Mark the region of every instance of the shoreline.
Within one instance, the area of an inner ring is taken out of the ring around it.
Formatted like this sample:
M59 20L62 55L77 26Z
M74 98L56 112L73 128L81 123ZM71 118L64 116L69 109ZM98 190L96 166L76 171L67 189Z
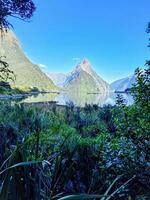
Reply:
M32 92L26 93L20 94L22 93L18 94L7 94L9 95L5 94L0 94L0 100L8 100L11 99L9 100L15 99L19 99L28 98L26 97L42 94L49 94L47 93L52 94L60 94L60 92L56 91L46 91L48 92L45 91L43 92Z

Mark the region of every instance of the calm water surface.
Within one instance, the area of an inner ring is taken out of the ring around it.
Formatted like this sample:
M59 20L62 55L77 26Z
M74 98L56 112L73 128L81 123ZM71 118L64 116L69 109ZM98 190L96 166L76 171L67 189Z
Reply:
M65 105L71 102L77 106L83 106L86 104L96 104L100 106L106 105L109 104L114 105L116 101L116 96L118 95L114 93L108 94L90 94L72 93L65 93L57 94L47 93L45 94L39 94L35 96L31 96L23 100L22 102L31 103L46 102L55 101L60 105ZM130 94L126 94L125 93L121 94L125 100L128 106L129 105L133 104L133 98Z

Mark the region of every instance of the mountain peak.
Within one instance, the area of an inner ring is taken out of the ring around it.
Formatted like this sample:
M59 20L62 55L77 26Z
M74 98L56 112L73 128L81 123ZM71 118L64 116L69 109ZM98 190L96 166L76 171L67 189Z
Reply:
M82 62L77 65L77 69L85 71L89 73L91 70L91 65L89 61L90 60L84 59Z
M90 65L90 61L88 59L84 59L82 62L83 65Z
M67 77L63 85L64 87L68 89L68 91L75 91L79 93L87 93L92 92L105 93L109 93L110 89L109 84L106 83L92 68L92 66L89 60L85 59L80 63L76 66L76 67Z

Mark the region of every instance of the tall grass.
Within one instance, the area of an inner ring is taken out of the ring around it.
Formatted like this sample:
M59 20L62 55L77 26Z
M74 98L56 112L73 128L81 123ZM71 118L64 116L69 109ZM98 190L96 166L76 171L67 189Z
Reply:
M1 103L0 118L0 199L5 200L21 200L72 199L99 199L103 200L116 199L134 199L135 196L144 195L149 196L149 178L148 169L149 155L148 151L149 145L146 134L142 138L135 134L134 138L130 137L124 129L124 119L125 113L134 107L128 108L116 107L107 106L103 108L88 105L84 108L80 108L72 106L63 107L51 106L45 107L25 105L18 105L10 103ZM140 127L137 126L138 132ZM119 119L119 127L118 124L118 117ZM147 157L143 155L146 153Z

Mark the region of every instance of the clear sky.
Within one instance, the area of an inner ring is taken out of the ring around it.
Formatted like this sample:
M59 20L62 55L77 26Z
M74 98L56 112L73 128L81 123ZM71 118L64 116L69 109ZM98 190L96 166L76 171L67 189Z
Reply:
M25 52L34 63L45 65L50 72L66 72L71 71L76 63L76 58L88 58L99 75L103 77L106 81L111 82L115 80L132 74L136 67L143 66L146 60L150 58L150 53L147 47L149 35L145 33L148 21L150 21L150 0L32 0L35 2L37 9L30 23L25 23L15 19L10 19L14 26L14 30L21 42Z

